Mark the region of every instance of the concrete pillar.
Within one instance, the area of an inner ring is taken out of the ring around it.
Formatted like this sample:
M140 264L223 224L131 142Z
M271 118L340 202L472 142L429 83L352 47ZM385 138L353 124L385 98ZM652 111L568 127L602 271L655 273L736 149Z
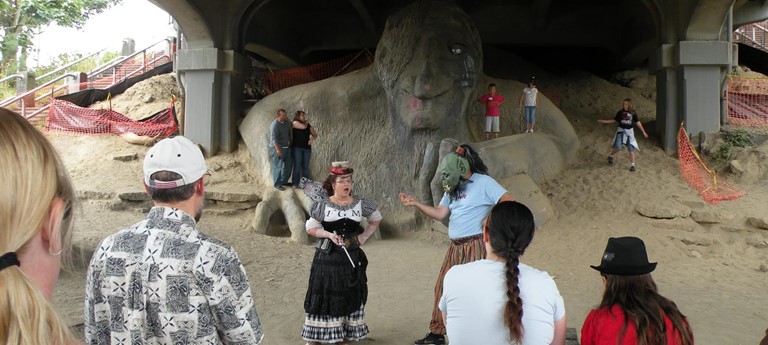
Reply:
M19 95L33 89L37 86L36 83L35 74L30 71L26 71L21 73L23 78L17 80L16 89L16 94ZM35 105L35 95L36 94L32 93L22 98L23 106L27 108L34 107Z
M122 42L121 55L122 56L128 56L134 53L135 51L135 41L131 38L124 38Z
M32 89L36 87L36 81L34 72L29 71L21 72L22 78L17 80L16 87L16 95L21 94Z
M680 100L682 119L685 123L685 128L691 136L698 136L702 133L716 132L720 130L720 105L722 78L721 69L730 65L730 44L726 41L682 41L677 44L678 70L678 87ZM695 145L698 141L693 141Z
M238 128L238 120L242 117L243 105L242 99L245 73L249 68L249 64L247 58L231 50L224 50L225 64L222 73L221 93L222 99L220 110L221 118L219 148L225 152L234 152L237 148L239 135Z
M74 74L76 75L66 77L65 82L67 84L69 93L73 93L78 92L87 88L88 76L85 72L79 72Z
M715 132L720 130L720 88L722 81L721 69L730 63L730 46L727 41L681 41L675 44L665 44L660 47L651 59L651 69L657 76L657 131L662 140L662 146L668 154L676 151L676 135L680 124L683 120L686 131L691 135L697 137L702 133Z
M206 156L214 155L220 150L231 152L237 148L238 135L237 130L237 124L242 108L241 98L243 83L242 73L247 66L245 57L233 51L225 51L214 48L204 48L202 49L184 49L178 50L178 71L184 75L185 101L184 136L201 145Z

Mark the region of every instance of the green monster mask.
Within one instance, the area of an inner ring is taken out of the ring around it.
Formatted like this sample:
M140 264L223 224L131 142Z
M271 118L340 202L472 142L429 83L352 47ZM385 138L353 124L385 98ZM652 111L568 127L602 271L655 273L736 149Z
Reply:
M440 174L441 184L445 192L454 197L459 186L465 181L464 177L470 170L470 166L467 159L458 155L458 154L452 152L443 157L439 164L438 171Z

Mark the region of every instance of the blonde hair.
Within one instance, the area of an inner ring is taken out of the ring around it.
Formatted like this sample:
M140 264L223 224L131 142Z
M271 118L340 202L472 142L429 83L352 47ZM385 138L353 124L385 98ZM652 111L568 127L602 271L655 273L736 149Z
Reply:
M3 185L0 195L0 255L11 252L23 253L29 241L35 237L46 224L54 198L60 198L66 206L55 224L61 225L61 244L63 258L67 257L71 247L72 206L75 201L75 194L66 170L51 143L25 119L16 113L0 107L0 179ZM0 271L0 344L52 344L63 345L76 342L67 325L58 315L53 306L40 289L21 271L19 266L11 266Z

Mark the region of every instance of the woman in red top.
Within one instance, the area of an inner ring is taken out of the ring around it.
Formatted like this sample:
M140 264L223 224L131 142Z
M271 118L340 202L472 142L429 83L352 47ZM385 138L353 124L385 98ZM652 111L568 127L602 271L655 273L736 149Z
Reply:
M601 272L605 289L600 307L591 311L584 322L581 332L581 345L694 345L693 336L685 316L680 312L675 303L659 294L655 283L650 274L656 267L656 263L649 263L644 243L641 239L634 237L609 238L600 266L589 266Z

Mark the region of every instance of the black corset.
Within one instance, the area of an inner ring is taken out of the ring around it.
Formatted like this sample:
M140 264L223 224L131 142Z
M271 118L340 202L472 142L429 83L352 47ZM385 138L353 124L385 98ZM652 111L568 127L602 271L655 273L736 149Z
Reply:
M355 236L361 234L363 229L360 227L360 223L351 219L347 218L343 218L335 221L322 221L323 228L327 231L331 232L335 232L339 235L345 237L350 237Z

